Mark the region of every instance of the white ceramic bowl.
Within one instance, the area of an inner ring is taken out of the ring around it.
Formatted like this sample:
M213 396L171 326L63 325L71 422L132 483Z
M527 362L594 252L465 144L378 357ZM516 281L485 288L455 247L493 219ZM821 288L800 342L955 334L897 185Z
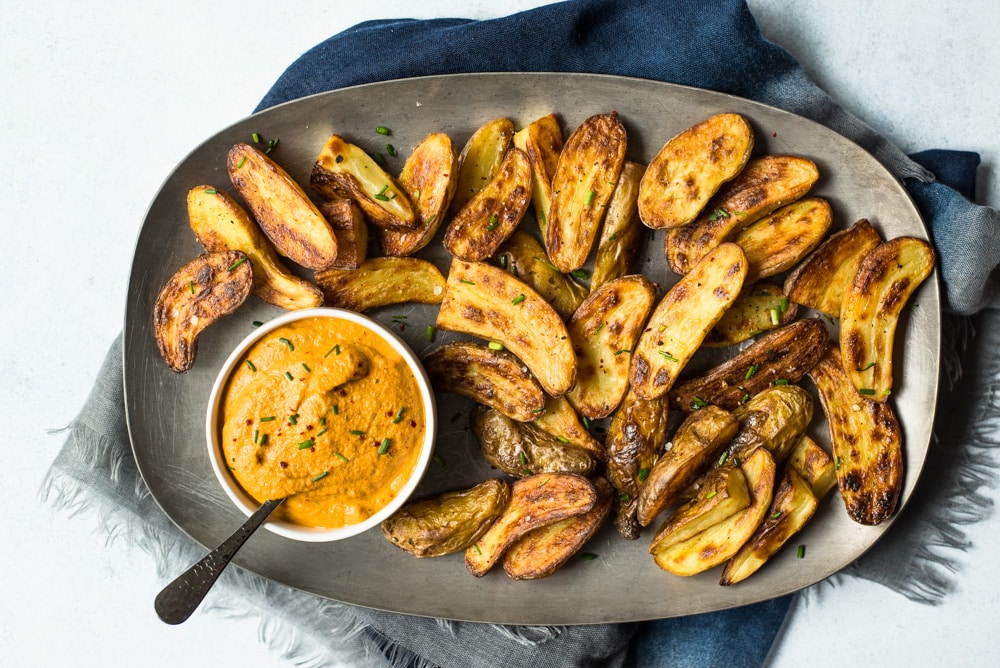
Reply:
M229 471L220 442L221 430L219 419L220 407L228 378L244 353L260 339L281 326L299 320L315 317L345 320L363 326L387 342L405 361L415 377L421 396L424 409L425 432L418 460L406 484L390 503L363 521L337 528L314 528L293 523L272 515L264 524L267 529L279 535L300 541L319 542L341 540L361 533L379 524L398 510L414 492L431 459L436 428L436 408L434 398L427 375L416 355L396 334L370 318L352 311L327 307L320 307L289 312L265 323L240 342L224 363L212 388L208 404L206 422L206 437L211 465L219 482L231 500L248 517L260 506L242 488Z

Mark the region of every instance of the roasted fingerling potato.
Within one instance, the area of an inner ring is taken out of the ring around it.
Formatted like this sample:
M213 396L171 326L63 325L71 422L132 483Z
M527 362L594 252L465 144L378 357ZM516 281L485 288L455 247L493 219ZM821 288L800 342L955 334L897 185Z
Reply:
M552 185L553 195L544 239L548 256L556 267L565 272L576 271L583 266L597 237L606 206L614 190L624 162L627 145L627 132L615 113L593 115L583 121L568 137L559 158Z
M723 184L738 175L747 164L754 145L753 129L742 116L734 113L715 114L669 139L649 164L639 189L638 204L641 219L646 226L655 229L671 228L693 221Z
M281 261L269 240L247 212L231 197L223 191L213 186L201 185L191 189L187 196L187 207L190 226L207 252L219 252L228 250L241 251L247 256L253 275L253 294L265 302L284 309L291 310L320 306L323 302L323 294L317 286L305 279L291 273ZM338 259L341 254L338 246Z
M502 513L510 499L510 486L505 480L496 478L486 480L468 489L450 491L409 503L380 524L383 536L392 544L417 557L438 557L462 551L474 543Z
M837 484L836 477L836 468L831 456L806 433L799 437L788 458L787 465L794 469L805 482L809 484L815 497L821 500Z
M817 197L805 197L782 207L740 231L732 240L744 250L748 261L747 282L754 282L783 272L795 266L823 241L832 223L832 208L827 200Z
M915 291L932 272L935 261L935 252L927 241L913 237L897 237L879 245L862 260L842 302L840 314L840 347L845 371L858 392L871 400L881 402L887 401L893 386L893 360L895 335L902 311Z
M185 264L172 275L161 289L153 305L152 326L160 354L170 369L178 373L184 373L192 367L196 357L198 338L205 329L220 318L233 312L245 301L252 289L253 273L246 255L240 251L228 250L202 254Z
M734 345L794 321L797 314L797 305L784 295L781 286L767 281L751 284L745 284L740 294L711 331L702 344L706 347L720 347Z
M336 236L329 224L306 193L286 171L261 151L249 144L238 143L228 151L227 166L230 179L263 231L280 254L309 269L319 270L333 266L338 252Z
M472 134L463 147L458 157L459 169L457 185L450 207L450 213L454 215L477 193L488 184L499 169L505 154L512 145L514 134L514 124L509 118L496 118L485 123Z
M547 114L515 133L513 137L513 145L526 153L532 166L532 204L542 237L544 239L552 196L552 182L559 156L562 150L564 141L559 121L555 114Z
M587 288L561 272L550 262L541 243L530 233L522 229L517 229L500 247L494 257L498 265L529 285L540 295L549 302L565 321L572 315L587 296Z
M591 293L607 282L634 272L645 230L638 215L637 202L639 183L646 168L641 164L626 160L622 168L619 178L606 209L603 223L598 241L590 287Z
M563 443L567 443L586 450L599 461L604 461L606 453L601 442L595 438L584 424L581 418L565 396L560 397L547 397L544 410L533 422L534 426L550 434Z
M330 200L325 200L318 203L317 207L329 223L337 240L338 252L336 260L330 269L352 270L358 268L367 258L369 238L367 224L360 208L353 200L345 198Z
M739 430L727 449L728 460L743 460L754 448L763 447L769 451L777 464L783 464L812 420L814 409L812 395L797 385L774 385L763 390L733 410L733 415L739 422Z
M362 312L383 306L405 303L440 303L445 292L445 279L436 266L428 261L412 257L375 257L367 260L354 270L337 270L331 269L315 272L315 278L325 297L325 305Z

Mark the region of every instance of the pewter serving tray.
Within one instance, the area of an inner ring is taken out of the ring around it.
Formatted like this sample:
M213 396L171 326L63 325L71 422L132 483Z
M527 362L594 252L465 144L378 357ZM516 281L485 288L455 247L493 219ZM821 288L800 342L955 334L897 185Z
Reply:
M617 110L628 132L628 158L647 163L670 137L716 112L740 112L756 130L756 153L797 153L817 162L822 175L813 192L832 202L835 229L846 228L859 218L868 218L886 238L903 235L927 236L918 212L899 182L862 148L812 121L737 97L651 81L585 74L513 73L436 76L359 86L292 101L240 121L199 145L169 176L153 200L138 237L128 290L124 345L124 375L128 426L138 467L156 502L177 526L205 547L215 547L244 520L213 477L203 433L209 389L227 354L254 325L280 313L252 296L238 311L203 332L194 368L182 376L169 371L159 356L151 328L151 310L158 291L172 273L203 250L187 224L186 193L195 185L210 184L233 193L224 162L229 147L256 134L281 141L271 156L304 186L322 145L333 131L373 152L392 142L399 155L387 158L390 171L397 174L410 150L430 132L448 132L458 151L470 135L487 120L506 115L520 128L548 112L559 114L566 135L589 115ZM720 568L686 579L660 571L647 551L653 529L634 542L619 538L609 521L584 549L596 559L574 559L546 580L514 582L498 568L479 579L467 573L461 554L419 560L390 545L377 530L337 543L299 543L265 531L258 532L235 559L240 566L284 584L336 600L391 611L464 620L518 624L573 624L630 621L706 612L764 600L809 586L844 568L873 545L889 526L865 527L850 521L835 490L825 498L810 525L756 574L736 587L719 586ZM938 382L940 307L936 279L918 289L897 332L893 405L904 431L906 472L902 501L908 500L924 462L931 432ZM488 467L466 426L471 402L452 395L439 395L438 463L432 463L417 495L469 486L497 472ZM440 332L432 344L425 340L426 325L434 322L436 306L400 305L369 314L400 332L419 356L457 335ZM650 235L638 269L665 288L677 280L663 261L662 234ZM435 261L445 274L449 260L438 238L419 256ZM818 401L810 435L828 446L826 425ZM392 129L388 138L374 132L376 124ZM521 225L538 234L530 214ZM796 558L797 545L807 546L804 558Z

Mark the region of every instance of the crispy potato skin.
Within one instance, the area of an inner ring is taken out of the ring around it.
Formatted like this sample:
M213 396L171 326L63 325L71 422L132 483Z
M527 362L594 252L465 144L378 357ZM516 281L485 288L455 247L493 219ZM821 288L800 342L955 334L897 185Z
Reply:
M733 414L740 424L739 431L727 449L728 458L737 461L744 459L754 448L763 447L770 451L777 464L783 464L800 437L810 424L814 411L812 395L797 385L776 385L767 388L755 395L746 403L734 409Z
M656 516L675 503L679 496L715 459L720 451L736 434L740 423L729 411L710 405L690 414L679 427L671 440L672 445L656 461L639 493L636 514L637 521L643 526L648 526Z
M551 305L526 284L501 269L482 263L467 262L455 259L452 263L447 280L447 288L436 319L436 326L441 329L462 332L501 344L524 362L549 396L562 396L573 384L576 374L576 358L564 323Z
M832 223L832 208L827 200L817 197L806 197L784 206L740 231L732 240L743 248L748 260L747 282L754 282L781 273L794 266L822 242Z
M545 236L547 254L559 271L568 272L580 269L586 261L597 235L605 207L610 199L624 162L627 143L627 134L616 113L593 115L582 122L568 137L559 158L552 185L553 194Z
M798 156L770 155L750 160L740 174L721 189L698 218L687 224L668 229L664 237L664 249L668 264L675 273L686 274L713 248L764 216L806 194L819 177L818 169L812 161Z
M445 291L445 279L436 266L426 260L410 257L378 257L367 260L355 270L327 270L316 272L315 278L325 296L325 305L360 311L366 311L382 306L411 302L435 304L441 302Z
M367 258L368 236L367 224L360 208L353 200L346 198L318 202L317 207L333 229L338 245L338 252L336 260L330 269L354 270L358 268Z
M507 549L503 561L503 568L510 577L516 580L538 579L547 577L556 571L586 543L598 530L608 515L613 502L614 490L607 480L599 476L592 479L598 498L592 509L584 513L569 517L526 534Z
M619 178L607 207L598 243L590 285L591 293L604 284L617 278L633 273L641 246L643 227L639 218L637 202L639 183L646 168L641 164L626 160L622 168Z
M463 551L477 540L502 513L510 499L510 486L504 479L488 479L468 489L452 491L428 498L409 503L381 524L382 533L390 543L417 557L436 557Z
M672 407L687 412L694 410L702 403L714 404L731 411L744 402L746 397L751 397L780 380L793 384L798 382L824 354L830 339L825 325L817 317L797 321L768 333L743 350L705 374L678 384L670 394Z
M171 276L159 292L153 307L152 324L159 351L169 368L178 373L186 372L193 366L197 350L198 337L204 329L220 318L236 310L251 292L253 276L251 267L244 252L229 250L202 254L187 263Z
M638 206L641 219L646 226L654 229L671 228L693 221L722 185L739 174L747 164L754 145L754 135L749 123L739 114L725 113L715 115L696 124L668 140L650 163L642 180L638 197Z
M252 213L255 219L280 254L309 269L318 270L333 266L338 251L336 238L331 227L299 185L278 165L266 155L251 145L240 143L231 148L226 159L230 179Z
M433 386L437 391L450 392L471 398L482 404L495 408L514 420L525 422L536 419L545 409L546 398L542 389L520 360L507 351L495 351L482 344L473 342L450 342L439 347L422 360Z
M398 256L408 256L427 246L434 237L444 220L457 187L458 179L458 159L450 137L443 133L431 133L418 145L407 159L397 181L405 191L413 206L416 219L416 229L412 231L402 231L390 228L376 227L375 232L380 247L385 255Z
M323 302L323 295L317 286L291 273L278 257L271 243L245 210L230 196L217 188L204 185L190 189L187 198L187 203L190 226L206 251L215 252L230 250L242 251L247 257L253 273L253 292L259 299L280 308L291 310L320 306Z
M553 436L561 442L576 446L586 450L596 459L603 462L606 458L606 452L601 442L597 440L583 424L579 415L564 395L563 397L546 397L545 409L533 422L539 429Z
M508 547L527 532L567 517L584 513L590 510L597 501L597 493L593 485L587 478L573 474L543 473L515 481L511 487L511 499L503 513L478 540L465 550L465 563L470 573L477 577L485 575L502 557Z
M810 370L809 375L817 389L829 426L839 489L849 516L856 522L866 525L877 525L893 515L898 504L903 482L902 436L898 422L889 404L873 401L858 394L846 374L838 347L831 344L822 359Z
M491 180L470 199L454 216L448 227L443 240L444 247L456 257L470 261L481 261L491 256L505 239L511 235L522 219L530 202L531 188L531 166L525 152L512 147L506 153L498 170Z
M788 459L787 466L793 468L796 472L811 488L814 496L818 499L822 499L837 483L835 465L829 454L807 435L803 434L796 443Z
M530 233L522 229L517 229L499 248L495 258L499 265L529 285L547 301L548 301L564 320L572 315L587 296L587 289L568 276L560 272L549 260L541 243Z
M739 466L728 466L711 468L701 476L697 494L675 509L657 530L649 549L650 553L654 555L676 544L687 540L712 527L748 507L751 501L751 496L746 477Z
M513 145L526 153L532 166L532 204L542 237L544 238L552 196L552 181L564 143L559 120L555 114L547 114L514 134Z
M895 334L901 312L914 292L933 270L936 256L930 244L922 239L911 237L899 237L880 244L861 261L858 270L843 299L840 315L840 347L845 370L854 387L873 401L883 402L887 400L893 385L893 368L892 363Z
M459 156L459 170L457 187L449 209L453 216L478 192L490 182L498 170L505 154L512 144L514 133L514 124L509 118L496 118L480 126L468 139Z
M767 281L751 284L745 284L740 294L702 343L703 347L720 347L734 345L766 332L794 321L797 314L797 305L784 297L781 286Z
M878 233L867 220L863 219L856 222L851 228L834 233L824 241L789 273L783 285L784 294L794 302L834 317L839 317L844 293L855 275L862 258L883 241Z
M590 419L601 419L611 414L621 401L629 385L630 353L651 311L655 297L655 288L650 280L641 275L629 275L607 283L589 296L573 315L567 327L578 361L576 383L565 396L575 409Z
M745 254L736 244L724 243L712 250L693 270L674 285L657 305L633 352L630 371L630 384L637 395L648 399L664 395L670 390L680 373L707 335L740 293L747 268Z

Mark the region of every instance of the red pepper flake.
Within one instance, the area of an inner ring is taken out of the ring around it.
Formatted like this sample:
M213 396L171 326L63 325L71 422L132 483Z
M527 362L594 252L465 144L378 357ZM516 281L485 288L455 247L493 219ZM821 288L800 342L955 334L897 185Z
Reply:
M288 467L288 463L284 461L280 461L282 462L279 462L279 466L283 469Z

